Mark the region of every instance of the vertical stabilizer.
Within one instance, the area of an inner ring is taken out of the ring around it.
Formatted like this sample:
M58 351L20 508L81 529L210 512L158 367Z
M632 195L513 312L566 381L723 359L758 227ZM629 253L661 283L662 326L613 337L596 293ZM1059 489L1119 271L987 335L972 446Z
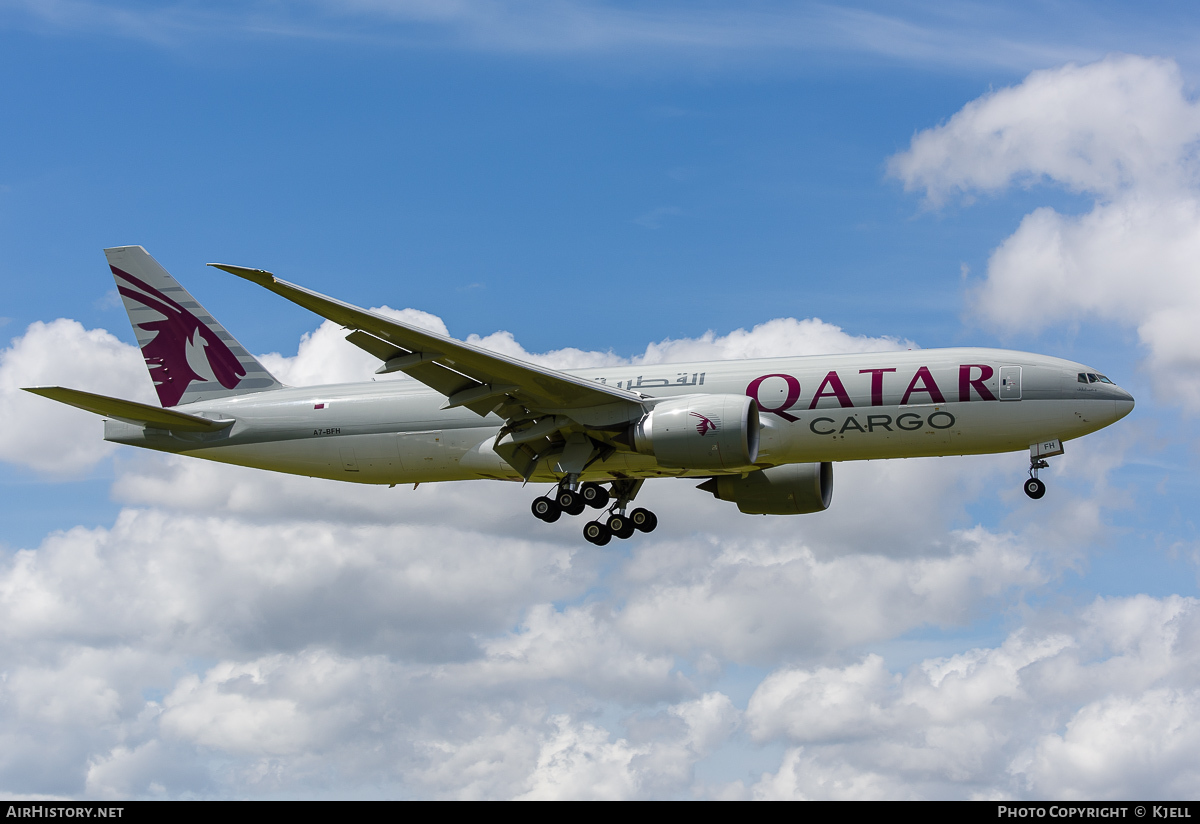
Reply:
M281 384L251 355L141 246L125 246L104 250L162 406L168 407L216 398L281 388Z

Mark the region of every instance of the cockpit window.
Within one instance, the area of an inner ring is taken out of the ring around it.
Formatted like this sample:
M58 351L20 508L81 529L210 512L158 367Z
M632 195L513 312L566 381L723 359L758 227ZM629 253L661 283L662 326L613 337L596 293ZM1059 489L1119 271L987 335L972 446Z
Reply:
M1097 375L1100 382L1112 385L1116 385L1109 379L1103 375Z
M1080 383L1104 383L1115 386L1115 383L1105 376L1097 373L1077 373L1077 381Z
M1097 374L1093 373L1087 373L1089 383L1099 382L1099 378Z
M1088 381L1086 373L1078 373L1077 377L1077 381L1081 383L1087 383Z

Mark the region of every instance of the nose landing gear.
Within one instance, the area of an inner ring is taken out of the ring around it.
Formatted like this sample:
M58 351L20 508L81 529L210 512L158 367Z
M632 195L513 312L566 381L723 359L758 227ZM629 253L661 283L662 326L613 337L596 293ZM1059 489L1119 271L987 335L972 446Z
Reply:
M1030 498L1036 500L1040 499L1046 494L1046 485L1038 477L1039 470L1046 469L1049 465L1045 458L1064 454L1064 450L1060 440L1055 439L1034 444L1030 446L1030 460L1029 477L1023 486L1025 494Z
M1043 481L1032 475L1024 484L1025 494L1032 499L1036 500L1042 498L1047 490ZM1031 472L1035 472L1041 468L1047 468L1048 464L1044 461L1039 461L1040 465L1036 469L1031 467Z

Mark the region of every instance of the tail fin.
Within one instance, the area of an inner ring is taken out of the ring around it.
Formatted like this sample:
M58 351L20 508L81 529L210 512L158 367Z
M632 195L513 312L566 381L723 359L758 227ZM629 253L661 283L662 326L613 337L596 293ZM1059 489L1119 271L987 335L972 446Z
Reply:
M166 407L223 397L281 388L281 384L251 355L164 269L140 246L125 246L104 250L162 406Z

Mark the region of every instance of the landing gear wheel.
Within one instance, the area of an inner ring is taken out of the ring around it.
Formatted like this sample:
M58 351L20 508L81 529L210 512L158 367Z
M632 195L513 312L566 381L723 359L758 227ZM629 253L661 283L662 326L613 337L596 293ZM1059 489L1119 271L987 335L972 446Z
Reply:
M581 513L585 506L584 498L578 493L565 488L559 490L556 498L556 502L563 512L573 516Z
M587 505L597 509L604 508L608 503L610 499L610 495L606 489L598 484L593 482L587 482L580 486L578 494L585 501Z
M593 521L586 524L583 530L584 538L591 543L598 546L603 546L609 543L613 534L607 525L597 521Z
M558 520L561 515L561 509L555 500L547 497L539 497L532 502L531 509L533 515L539 519L548 523L552 523Z
M636 529L646 533L652 532L657 527L657 517L649 510L642 508L637 508L632 511L628 517Z
M1037 478L1030 478L1025 482L1024 487L1025 494L1032 499L1036 500L1042 498L1046 491L1046 487L1044 483Z
M607 527L615 537L622 539L630 538L635 530L634 522L627 516L620 514L614 514L607 520Z

